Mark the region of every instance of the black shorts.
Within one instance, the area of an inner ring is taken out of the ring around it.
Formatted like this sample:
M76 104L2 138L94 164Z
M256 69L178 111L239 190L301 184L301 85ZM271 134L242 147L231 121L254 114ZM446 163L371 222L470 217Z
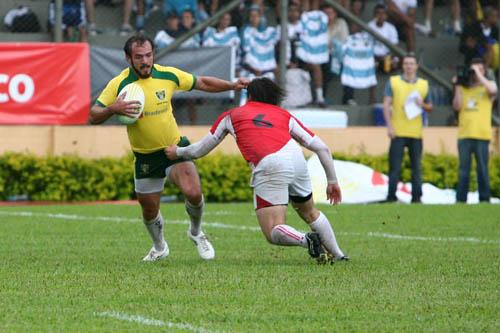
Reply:
M134 164L135 176L136 179L151 178L165 178L166 176L165 170L169 167L177 163L188 161L188 159L181 158L174 160L169 160L165 154L164 150L163 149L150 153L146 154L134 152L135 158ZM178 146L183 147L190 145L190 141L185 136L181 136Z

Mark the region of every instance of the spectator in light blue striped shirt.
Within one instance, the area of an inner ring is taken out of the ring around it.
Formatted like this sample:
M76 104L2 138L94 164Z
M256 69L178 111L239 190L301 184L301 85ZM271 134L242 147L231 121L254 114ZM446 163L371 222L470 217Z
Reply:
M328 17L323 11L317 10L307 12L303 12L301 16L302 31L299 46L297 50L297 56L300 60L302 65L310 72L313 78L313 83L315 90L316 104L321 107L326 106L323 94L323 78L321 68L321 64L327 63L329 60L328 37Z
M229 13L225 13L219 20L216 27L207 27L203 35L203 41L202 43L203 47L227 46L231 46L235 55L236 71L240 68L241 57L240 50L240 46L241 42L239 34L237 29L235 26L231 26L231 16Z
M346 41L343 47L343 60L341 80L344 89L343 104L348 104L355 105L354 96L354 89L365 89L376 85L377 81L375 71L374 46L374 39L367 33L362 31L358 25L353 24L351 27L352 33ZM370 104L376 102L371 99Z
M256 6L251 6L249 13L249 25L243 29L242 47L244 55L243 60L243 68L248 71L249 76L265 76L274 80L277 67L277 63L275 57L275 46L280 37L276 27L263 27L260 25L261 21L260 7Z

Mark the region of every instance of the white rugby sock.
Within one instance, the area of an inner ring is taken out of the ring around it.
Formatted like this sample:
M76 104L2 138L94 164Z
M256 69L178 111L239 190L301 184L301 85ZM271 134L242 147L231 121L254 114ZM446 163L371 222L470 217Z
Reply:
M426 19L425 22L425 26L430 32L432 29L431 21Z
M322 243L328 252L332 253L335 257L339 258L344 256L344 254L339 247L337 243L333 229L325 215L321 211L319 217L315 221L310 224L311 229L319 234Z
M304 233L298 231L289 225L282 224L274 227L271 232L271 237L273 244L277 245L290 246L298 246L307 247L307 241Z
M324 88L317 88L315 89L316 93L316 101L319 103L324 102L323 89Z
M149 233L153 242L154 246L157 251L163 251L164 249L164 245L165 239L164 241L163 231L164 221L160 211L155 219L153 219L148 221L144 219L144 222L145 226Z
M186 200L185 203L185 208L190 218L191 222L190 227L190 231L193 236L197 236L200 232L201 220L203 214L204 206L204 199L202 195L202 199L200 203L196 206L192 204Z

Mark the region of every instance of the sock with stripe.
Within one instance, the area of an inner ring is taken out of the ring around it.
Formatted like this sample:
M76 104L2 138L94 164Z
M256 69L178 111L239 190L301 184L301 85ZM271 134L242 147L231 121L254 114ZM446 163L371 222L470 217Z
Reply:
M307 247L307 241L304 233L298 231L289 225L282 224L274 227L271 232L271 237L273 244L277 245L288 246L298 246Z

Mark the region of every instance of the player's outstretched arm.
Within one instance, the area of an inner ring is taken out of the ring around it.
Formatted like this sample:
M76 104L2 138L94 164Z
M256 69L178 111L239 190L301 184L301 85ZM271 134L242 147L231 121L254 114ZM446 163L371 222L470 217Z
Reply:
M240 90L245 88L249 85L249 80L245 78L240 78L235 82L231 82L214 77L210 76L197 76L196 82L195 89L204 91L209 92L220 92L230 90Z
M172 160L176 159L180 157L190 159L196 159L206 155L218 145L221 141L216 138L212 133L209 133L201 140L195 143L185 147L179 147L176 145L170 145L164 150L167 157Z

